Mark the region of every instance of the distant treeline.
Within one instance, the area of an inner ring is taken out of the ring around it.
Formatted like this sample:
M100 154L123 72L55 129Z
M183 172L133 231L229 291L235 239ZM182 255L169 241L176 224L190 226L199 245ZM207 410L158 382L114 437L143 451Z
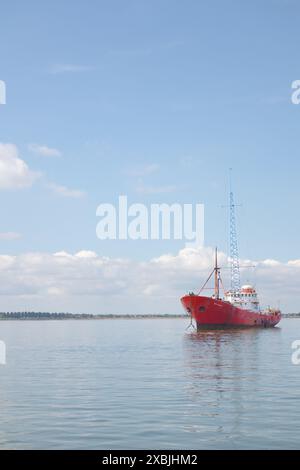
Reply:
M289 313L287 314L283 314L282 316L283 318L287 318L300 317L300 313Z
M178 315L162 314L144 314L146 315L138 314L105 314L101 315L85 314L76 314L60 312L61 313L39 312L27 312L0 312L0 320L66 320L71 319L80 320L84 319L88 320L115 319L136 319L159 318L185 318L188 316L185 314ZM287 314L283 314L283 318L300 318L300 313L289 313Z
M83 319L123 319L130 318L134 319L153 318L179 318L186 317L186 314L179 315L157 314L141 315L125 314L123 315L119 314L115 315L111 314L103 315L83 314L61 313L39 312L0 312L0 320L63 320L74 319L78 320Z

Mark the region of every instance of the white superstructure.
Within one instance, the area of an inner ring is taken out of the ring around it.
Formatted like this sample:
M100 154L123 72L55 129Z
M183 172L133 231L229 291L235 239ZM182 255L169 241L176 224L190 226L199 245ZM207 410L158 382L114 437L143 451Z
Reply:
M244 285L239 292L235 293L231 291L225 292L225 300L241 308L253 311L260 311L260 308L258 298L256 291L254 287L250 285Z

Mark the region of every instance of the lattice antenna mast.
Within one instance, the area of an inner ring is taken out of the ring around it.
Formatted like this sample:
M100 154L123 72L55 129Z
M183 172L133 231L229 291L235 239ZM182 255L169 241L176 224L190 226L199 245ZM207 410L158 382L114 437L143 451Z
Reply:
M235 295L239 294L241 286L240 279L240 274L239 259L237 237L236 225L235 208L236 206L234 202L234 197L231 182L231 177L230 179L230 246L231 268L231 290Z

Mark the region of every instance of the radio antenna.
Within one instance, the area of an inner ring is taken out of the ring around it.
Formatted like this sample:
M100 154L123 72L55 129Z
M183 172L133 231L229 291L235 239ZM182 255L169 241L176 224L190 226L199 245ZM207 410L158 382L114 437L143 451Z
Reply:
M235 209L236 205L235 205L233 192L232 187L232 168L230 168L230 247L231 269L231 290L234 295L239 295L240 290L241 286L240 279L240 273L239 258L237 238L236 222Z

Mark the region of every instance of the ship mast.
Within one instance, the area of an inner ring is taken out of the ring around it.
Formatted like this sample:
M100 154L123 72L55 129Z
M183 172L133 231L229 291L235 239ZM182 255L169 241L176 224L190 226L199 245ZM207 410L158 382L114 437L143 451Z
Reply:
M231 177L230 179L230 247L231 269L231 290L234 295L239 295L240 289L241 288L240 281L239 256L238 252L237 235L236 226L235 209L236 205L235 205L231 182ZM230 170L230 176L231 174L231 168Z
M219 286L219 272L220 270L218 266L218 252L216 247L215 254L215 259L214 278L215 282L214 283L215 299L219 299L219 295L220 291Z

